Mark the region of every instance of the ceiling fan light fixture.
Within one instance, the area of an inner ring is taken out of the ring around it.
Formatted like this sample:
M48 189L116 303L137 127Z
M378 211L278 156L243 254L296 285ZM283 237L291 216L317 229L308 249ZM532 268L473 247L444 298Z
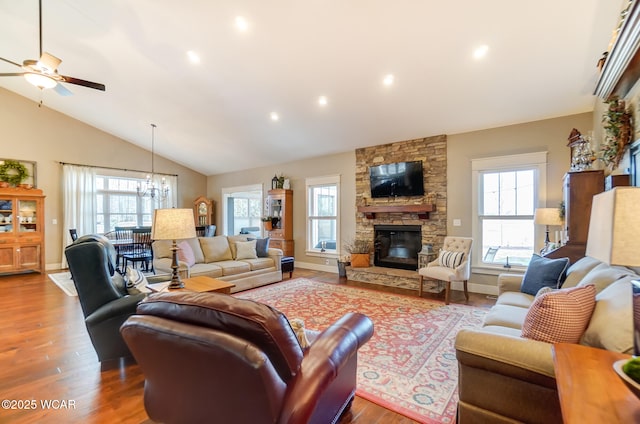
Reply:
M31 84L39 88L44 89L52 88L56 86L57 82L52 78L48 76L42 74L36 73L28 72L24 74L24 78Z

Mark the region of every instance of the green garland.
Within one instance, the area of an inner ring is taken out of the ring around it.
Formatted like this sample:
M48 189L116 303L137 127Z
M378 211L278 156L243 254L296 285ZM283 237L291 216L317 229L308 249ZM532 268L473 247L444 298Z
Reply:
M5 181L14 186L16 186L19 184L29 176L27 168L24 165L17 161L11 160L5 160L3 164L0 167L0 181Z

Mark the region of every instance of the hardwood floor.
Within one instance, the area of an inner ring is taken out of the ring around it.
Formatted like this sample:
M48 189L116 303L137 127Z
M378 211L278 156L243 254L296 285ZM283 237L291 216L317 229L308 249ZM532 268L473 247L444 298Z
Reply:
M0 333L2 340L0 347L0 400L15 400L7 409L5 402L0 410L0 423L152 423L142 405L144 377L137 365L123 363L100 365L85 328L80 306L76 297L67 296L43 274L27 274L25 275L0 277ZM361 424L383 423L406 424L416 422L357 396L350 411L340 420L340 424L354 423ZM415 291L398 289L339 279L337 274L296 269L292 277L303 277L325 282L366 287L415 296ZM495 302L485 296L471 293L469 304L487 306ZM451 297L451 302L464 302L463 292L453 291Z

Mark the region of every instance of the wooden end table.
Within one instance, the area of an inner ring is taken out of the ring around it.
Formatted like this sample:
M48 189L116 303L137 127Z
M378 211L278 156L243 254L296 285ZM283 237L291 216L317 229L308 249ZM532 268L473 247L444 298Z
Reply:
M640 422L640 401L625 384L613 369L613 363L618 360L630 358L630 355L574 344L558 343L553 345L553 355L555 372L563 419L565 424L579 424L596 423L600 424L631 423Z
M232 289L235 285L228 282L205 276L191 277L193 278L183 279L182 281L185 287L180 289L168 289L166 285L162 283L158 283L161 287L154 287L153 283L147 286L154 292L168 292L183 291L206 292L216 292L226 294L230 294Z

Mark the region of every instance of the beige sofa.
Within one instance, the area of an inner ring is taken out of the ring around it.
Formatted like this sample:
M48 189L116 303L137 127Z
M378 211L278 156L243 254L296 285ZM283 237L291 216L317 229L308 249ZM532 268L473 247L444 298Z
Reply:
M551 344L521 337L521 328L534 297L520 292L522 275L503 274L498 277L499 297L485 319L483 328L476 330L462 330L457 335L455 343L456 353L459 364L459 423L561 423L562 419L556 385ZM596 305L588 326L581 339L580 344L621 352L633 353L633 335L631 289L631 280L640 278L632 269L607 265L589 257L584 257L568 268L566 281L562 287L593 284L596 288Z
M246 242L250 235L200 237L186 240L194 254L195 263L191 265L179 259L179 272L182 278L188 278L198 276L208 276L235 284L231 291L233 293L277 282L282 280L281 259L283 254L281 249L268 248L268 257L239 257L236 242ZM156 240L153 244L153 263L154 269L157 274L171 273L172 255L172 241Z

